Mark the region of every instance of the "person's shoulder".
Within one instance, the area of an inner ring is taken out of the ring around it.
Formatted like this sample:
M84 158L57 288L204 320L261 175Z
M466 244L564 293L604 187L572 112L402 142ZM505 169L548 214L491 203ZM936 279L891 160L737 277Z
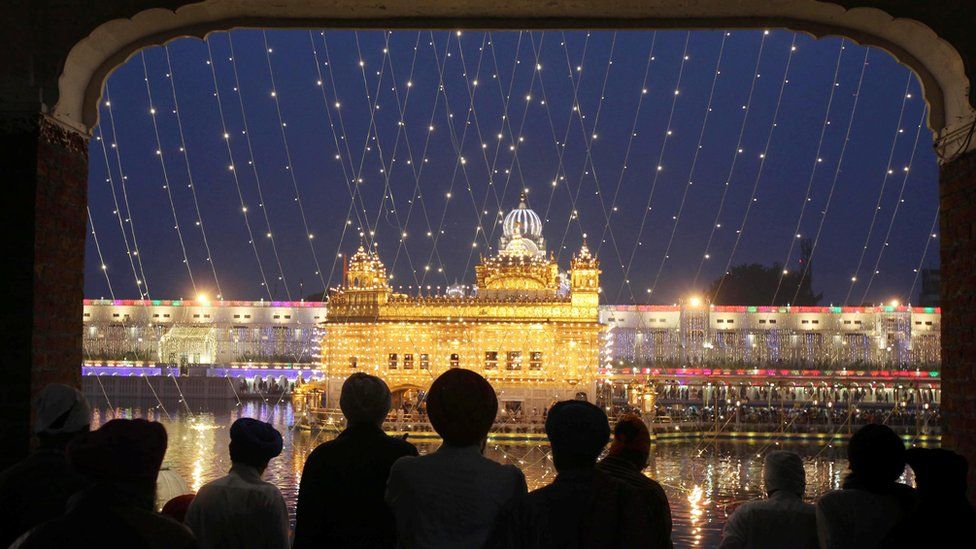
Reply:
M410 474L416 471L427 469L428 463L432 460L431 455L405 455L395 460L392 465L390 475L401 474Z
M165 547L182 548L195 546L196 540L192 532L187 526L168 517L140 509L127 508L124 510L116 509L116 511L126 515L125 520L139 532L144 539L153 541L155 547Z
M838 489L829 491L820 496L815 503L815 509L822 512L826 512L830 510L850 505L855 501L860 499L859 491Z
M385 442L394 452L402 454L404 456L418 456L418 451L415 445L402 438L394 436L384 435L386 438Z

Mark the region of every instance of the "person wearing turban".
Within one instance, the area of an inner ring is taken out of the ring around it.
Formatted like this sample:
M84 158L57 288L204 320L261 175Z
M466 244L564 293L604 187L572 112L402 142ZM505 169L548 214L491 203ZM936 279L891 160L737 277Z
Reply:
M771 451L764 457L763 480L767 499L748 502L738 507L729 518L724 529L720 549L738 549L780 547L794 547L798 549L817 549L818 543L816 519L814 505L802 501L806 484L802 459L796 453L783 451Z
M0 473L0 547L6 547L20 536L38 524L61 515L70 496L87 486L88 481L73 470L68 463L65 451L68 444L77 437L88 432L91 412L89 405L82 393L73 387L60 384L50 384L43 388L34 402L34 419L32 430L38 442L38 448L25 459Z
M663 489L659 483L644 475L643 471L648 464L651 446L650 433L645 423L638 415L626 414L618 418L614 430L614 435L606 457L597 464L598 469L615 479L629 485L640 493L644 500L653 525L654 539L650 540L649 547L667 549L671 547L672 520L669 502Z
M544 428L550 443L552 461L558 474L552 483L511 501L499 516L487 547L498 548L555 548L559 547L612 548L647 547L654 536L650 517L639 491L595 468L597 459L609 440L611 433L607 416L602 409L586 401L571 400L558 402L549 410Z
M849 548L868 549L887 546L883 541L900 522L911 516L917 504L917 496L913 488L897 481L905 471L906 451L903 441L890 427L880 424L867 424L857 430L851 437L847 445L848 465L851 472L843 481L842 489L827 492L816 502L816 520L820 546L839 549Z
M261 479L271 459L281 454L283 447L282 435L270 424L251 418L240 418L233 423L230 429L229 452L232 464L229 474L204 485L190 504L186 514L185 523L194 532L202 549L239 549L257 547L268 549L284 549L289 547L289 520L284 498L276 486Z
M914 473L919 505L888 534L884 546L896 549L924 547L954 547L966 540L976 539L976 510L966 497L969 466L965 457L950 450L939 448L924 448L917 447L906 450L906 461Z
M156 481L168 443L166 431L161 424L141 419L116 419L108 422L98 429L75 438L67 447L67 458L72 468L92 484L70 498L64 514L38 526L10 546L19 549L62 547L93 547L120 548L124 547L189 549L197 546L190 531L180 523L157 514L154 509Z
M384 499L387 478L395 461L404 456L417 456L417 448L400 438L388 436L381 427L391 408L391 393L385 382L380 378L360 372L349 376L342 385L339 405L347 421L346 428L335 439L321 444L311 452L304 465L297 503L294 548L354 547L395 547L396 533L394 518Z
M428 417L433 427L444 441L436 451L424 456L399 458L391 469L385 497L393 512L396 522L399 546L406 548L470 548L483 546L499 511L511 499L526 492L526 481L521 471L513 465L502 465L483 456L488 433L497 415L498 403L494 390L485 378L470 370L454 368L439 376L430 387L426 400Z

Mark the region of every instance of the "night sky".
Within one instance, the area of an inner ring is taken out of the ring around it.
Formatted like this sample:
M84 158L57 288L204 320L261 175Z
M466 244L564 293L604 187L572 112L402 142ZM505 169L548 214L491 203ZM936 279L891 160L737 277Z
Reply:
M296 299L340 282L342 253L353 253L362 238L375 242L398 287L472 283L479 255L493 250L501 233L499 212L516 207L521 189L529 189L529 206L543 217L546 242L565 270L584 233L602 261L604 302L672 303L682 295L702 291L731 264L785 262L790 270L799 269L799 236L814 239L813 285L825 305L908 298L919 266L938 267L938 239L932 236L937 204L937 168L930 131L922 125L924 104L916 78L886 53L836 38L817 39L785 31L531 32L239 31L212 34L207 41L183 39L138 53L109 77L90 151L89 206L102 258L88 234L86 297L139 298L141 286L152 299L190 298L199 293L231 299ZM155 131L145 75L155 111Z

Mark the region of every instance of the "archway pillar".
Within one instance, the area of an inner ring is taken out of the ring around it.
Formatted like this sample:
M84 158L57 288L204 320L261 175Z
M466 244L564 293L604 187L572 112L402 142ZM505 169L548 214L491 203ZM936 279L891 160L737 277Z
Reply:
M944 430L942 446L965 455L970 464L969 493L971 501L976 499L976 152L969 152L943 165L941 169L940 192L941 291L942 399L941 413Z
M4 168L3 210L5 215L4 256L4 305L0 310L0 338L3 360L3 377L0 383L0 469L27 454L30 441L31 399L45 384L58 381L80 387L83 284L88 173L87 138L41 113L41 105L35 110L0 114L0 163Z

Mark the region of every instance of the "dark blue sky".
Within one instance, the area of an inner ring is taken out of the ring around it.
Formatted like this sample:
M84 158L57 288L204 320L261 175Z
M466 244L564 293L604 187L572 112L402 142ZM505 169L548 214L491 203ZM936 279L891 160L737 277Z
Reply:
M782 31L540 32L437 32L267 31L245 30L210 35L211 66L206 41L181 38L164 48L145 49L111 75L101 106L101 121L90 147L90 209L112 291L108 287L90 234L86 270L87 297L138 298L137 279L158 299L218 294L217 281L225 299L296 298L337 282L342 269L336 254L354 252L361 231L372 232L396 285L472 283L477 256L498 244L498 211L515 207L520 189L529 188L529 205L544 217L546 241L565 269L584 232L602 260L605 301L671 303L680 295L705 288L730 264L788 262L788 269L798 269L798 234L816 240L812 273L815 290L824 292L824 304L907 298L927 241L926 267L938 266L937 240L929 235L937 208L937 169L930 132L923 127L911 160L924 105L916 79L884 51ZM147 95L143 59L154 106L159 147ZM848 294L860 258L858 281ZM215 73L222 114L214 92Z

